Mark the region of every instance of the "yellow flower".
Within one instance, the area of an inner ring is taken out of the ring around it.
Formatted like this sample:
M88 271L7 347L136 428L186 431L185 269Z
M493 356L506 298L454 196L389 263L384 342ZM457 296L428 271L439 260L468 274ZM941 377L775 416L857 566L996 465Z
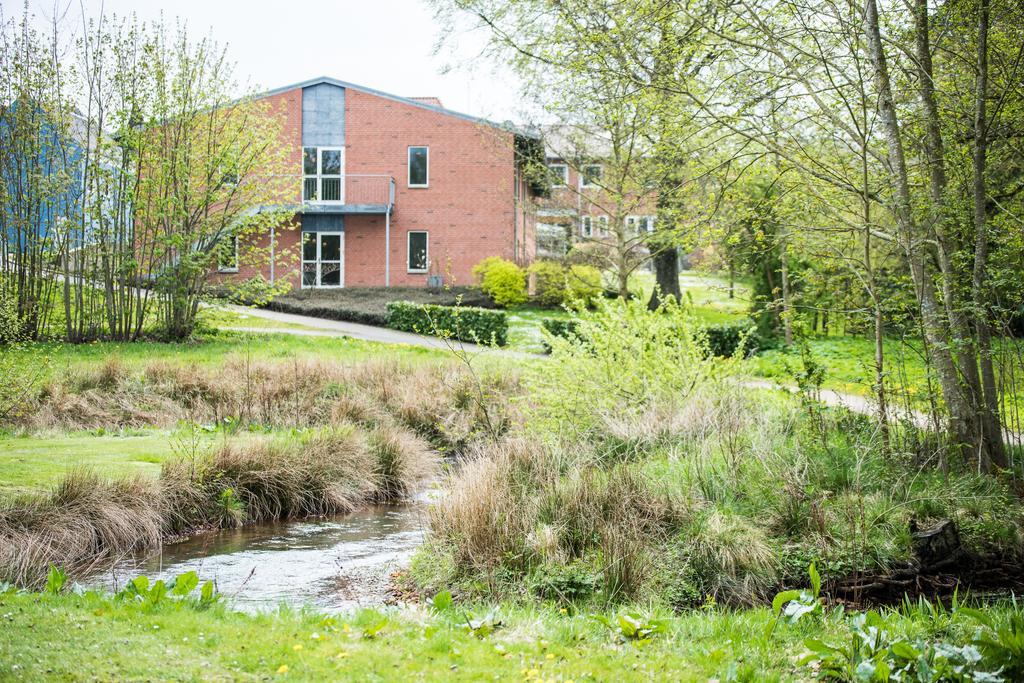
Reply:
M286 665L281 665L277 670L278 675L279 674L286 674L290 668Z
M297 644L293 645L293 651L298 651L303 649L303 646L301 644Z
M344 623L342 627L342 629L345 633L349 633L352 629L348 623Z
M566 608L562 608L558 611L562 614L567 614L567 610Z
M553 660L555 657L555 655L551 653L549 653L544 657L548 660Z

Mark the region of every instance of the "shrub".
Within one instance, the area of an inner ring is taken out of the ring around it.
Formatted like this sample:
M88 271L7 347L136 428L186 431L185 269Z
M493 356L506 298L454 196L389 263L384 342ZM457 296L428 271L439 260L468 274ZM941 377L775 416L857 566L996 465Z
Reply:
M578 327L578 320L571 318L544 318L541 322L542 328L547 334L553 337L563 338L567 338L575 334ZM551 353L551 345L545 336L543 343L545 352Z
M398 330L427 334L471 342L503 346L507 343L508 327L507 318L504 312L470 307L451 307L417 304L410 302L393 302L388 305L388 327Z
M535 300L538 305L553 308L559 307L565 302L569 291L567 279L568 271L562 264L552 261L537 261L530 266L528 272L535 276Z
M759 350L758 338L753 322L739 322L713 325L706 327L709 350L714 356L723 357L732 357L742 347L744 356L752 355Z
M507 307L522 304L527 300L527 293L525 273L522 268L510 261L497 257L488 257L473 267L473 272L483 290L499 307Z
M234 303L251 306L266 307L273 299L290 291L292 285L284 279L271 283L258 274L238 285L229 286L229 299Z
M571 301L579 303L589 308L593 306L595 301L602 295L603 290L600 271L595 267L588 265L572 265L569 270L567 281L568 297Z

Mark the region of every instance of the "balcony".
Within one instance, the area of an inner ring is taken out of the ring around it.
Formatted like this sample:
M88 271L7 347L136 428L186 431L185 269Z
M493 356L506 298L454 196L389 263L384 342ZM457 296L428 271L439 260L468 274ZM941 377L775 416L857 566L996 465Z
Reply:
M379 174L346 174L340 175L303 176L302 212L307 213L361 214L390 214L393 209L395 197L395 181L391 176Z

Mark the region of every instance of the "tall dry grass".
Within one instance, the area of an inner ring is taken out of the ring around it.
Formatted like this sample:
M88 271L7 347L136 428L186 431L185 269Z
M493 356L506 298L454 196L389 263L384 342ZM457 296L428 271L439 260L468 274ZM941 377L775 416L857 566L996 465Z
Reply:
M518 392L518 379L505 373L475 377L462 367L448 363L411 363L389 360L350 365L320 361L269 362L236 355L217 368L154 361L140 368L128 367L114 355L99 364L78 368L45 384L18 425L32 429L84 430L101 428L170 427L184 420L213 424L231 420L242 426L255 425L274 428L325 426L342 420L371 425L388 420L410 429L442 451L459 452L484 435L508 429L513 414L508 398Z
M224 443L209 453L193 453L164 464L159 480L107 481L85 471L72 472L52 493L9 500L0 506L0 579L31 585L41 580L51 562L77 571L159 544L164 538L206 527L232 526L284 518L349 512L364 504L397 501L410 496L439 471L440 451L453 452L471 447L495 419L506 425L511 415L508 398L516 389L515 381L495 376L479 380L450 365L411 365L390 361L348 366L318 362L264 363L238 357L215 370L157 362L136 370L113 358L50 383L39 396L29 427L73 429L173 424L179 420L218 423L229 417L238 424L293 428L288 434Z
M23 496L0 503L0 579L22 585L39 585L50 564L84 570L121 557L129 553L159 545L164 527L159 508L160 490L154 482L139 478L108 481L81 469L70 473L48 496Z

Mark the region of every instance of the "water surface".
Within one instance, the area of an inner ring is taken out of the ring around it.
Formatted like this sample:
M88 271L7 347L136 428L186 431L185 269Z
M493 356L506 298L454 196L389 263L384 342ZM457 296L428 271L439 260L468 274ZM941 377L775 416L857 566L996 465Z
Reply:
M348 515L319 519L282 522L200 534L182 542L166 545L157 553L141 559L124 560L98 579L106 587L117 589L139 574L167 580L189 570L195 571L202 580L213 579L220 592L239 608L251 611L275 607L282 603L297 606L307 604L331 611L378 605L385 602L390 573L406 566L415 548L422 543L426 529L425 505L420 501L398 506L372 506Z

